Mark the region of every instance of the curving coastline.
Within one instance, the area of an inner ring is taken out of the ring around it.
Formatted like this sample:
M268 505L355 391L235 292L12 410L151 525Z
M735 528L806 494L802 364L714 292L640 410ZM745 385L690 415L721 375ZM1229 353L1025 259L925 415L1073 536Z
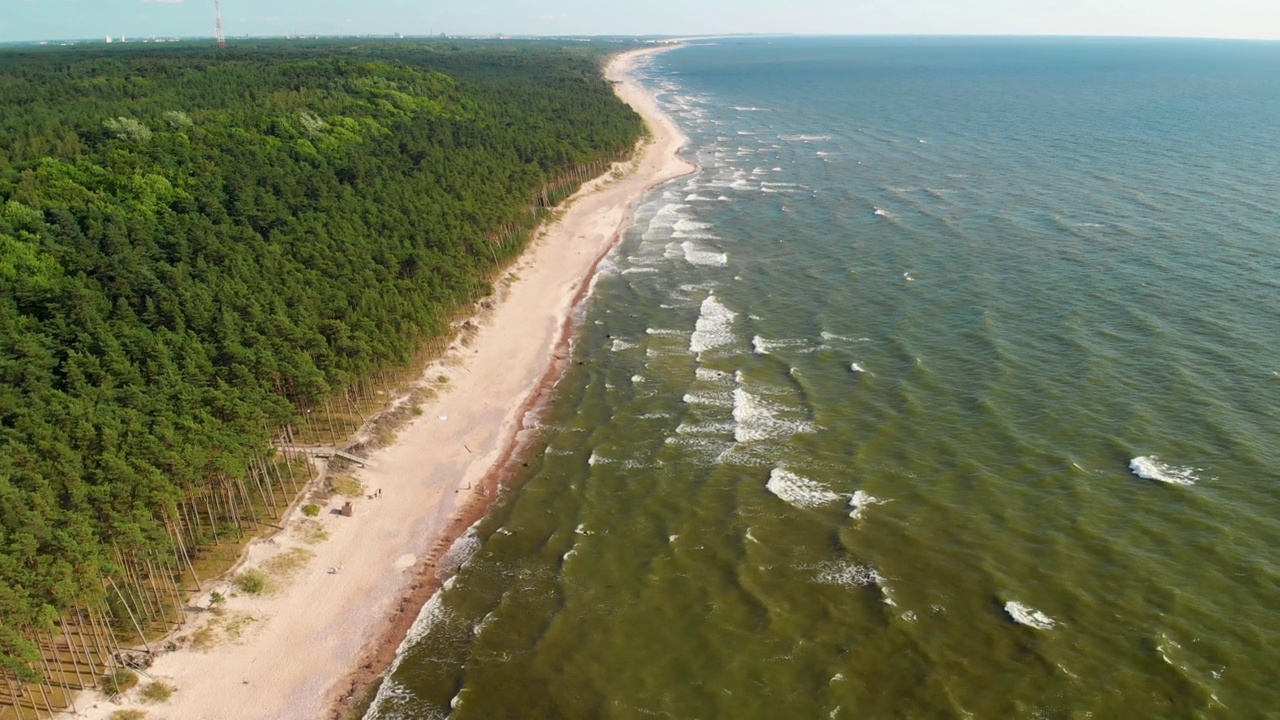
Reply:
M297 516L290 517L283 533L248 548L242 567L256 567L275 557L301 549L313 556L279 593L266 597L232 596L216 614L204 612L177 636L181 649L160 656L148 673L178 688L168 703L152 709L165 716L197 719L343 717L374 685L391 662L418 613L442 582L441 562L451 544L488 510L507 471L521 456L526 417L549 398L567 363L574 310L588 295L596 269L630 224L639 199L651 188L695 170L677 155L686 139L630 73L637 58L676 47L664 46L627 52L614 57L604 72L620 97L644 117L652 133L628 175L617 179L609 173L584 185L558 220L544 227L506 277L500 303L484 315L474 336L428 368L423 378L448 377L443 390L357 475L369 492L380 489L382 497L356 500L354 518L321 515L329 539L310 545ZM80 700L78 717L104 718L122 706L86 697ZM225 641L195 650L195 635L212 626ZM208 589L231 594L226 582Z
M520 434L528 428L526 418L538 414L552 396L567 367L573 336L573 311L588 298L600 263L607 257L633 222L637 202L652 188L696 171L696 167L678 155L687 140L672 120L660 111L653 97L629 74L636 59L679 47L672 45L625 52L614 57L603 71L621 98L643 116L653 136L644 146L630 174L618 182L605 175L586 184L569 200L566 215L541 231L538 243L593 238L576 232L604 207L623 210L614 224L612 212L603 224L612 228L605 242L594 242L594 259L573 284L574 291L567 305L558 306L565 312L556 311L559 322L552 348L544 357L545 370L510 417L514 420L501 444L500 456L489 468L480 484L458 509L448 528L435 539L430 557L421 562L381 635L353 666L353 670L337 686L330 715L335 720L347 717L363 704L394 661L421 610L452 573L441 565L452 545L488 512L503 481L511 475L530 445ZM542 262L526 257L520 262ZM596 221L590 227L598 230L601 223ZM502 303L513 302L509 295ZM485 329L497 331L496 325Z

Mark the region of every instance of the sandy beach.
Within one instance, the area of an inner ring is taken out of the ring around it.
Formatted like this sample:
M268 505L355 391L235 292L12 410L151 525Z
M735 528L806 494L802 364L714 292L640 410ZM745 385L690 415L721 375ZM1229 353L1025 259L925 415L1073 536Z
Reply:
M217 612L194 612L173 639L180 648L160 655L141 681L160 680L177 689L167 702L147 705L133 691L116 704L88 692L77 700L78 718L106 718L116 710L135 707L148 711L146 717L190 720L319 718L341 715L349 699L362 697L388 665L419 609L440 584L440 560L454 540L484 513L495 496L505 465L518 455L519 436L529 414L550 394L567 358L572 311L586 298L597 263L614 247L647 189L694 170L677 153L686 140L629 73L638 58L672 46L632 51L615 57L605 72L619 95L645 118L653 135L621 179L609 173L581 188L557 221L542 230L502 283L497 305L476 318L478 331L425 371L424 381L447 377L442 389L398 435L395 443L373 454L370 465L355 471L368 492L382 497L355 499L352 518L330 513L345 500L337 495L317 519L322 532L295 510L279 534L249 546L240 570L257 567L283 556L293 557L294 573L273 593L253 597L236 592L226 581L209 585L190 605L207 609L211 590L229 596Z

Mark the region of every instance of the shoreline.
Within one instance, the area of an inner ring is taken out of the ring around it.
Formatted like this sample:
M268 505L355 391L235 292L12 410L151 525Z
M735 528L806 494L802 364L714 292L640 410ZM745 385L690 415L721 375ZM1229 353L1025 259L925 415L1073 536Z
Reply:
M460 510L449 533L437 538L438 557L421 564L411 591L401 600L400 607L370 651L366 652L338 686L347 690L333 701L330 716L333 720L352 718L351 710L371 704L373 692L391 671L408 635L426 604L458 570L440 567L457 541L486 516L498 497L499 491L532 446L534 438L524 436L537 425L528 423L529 414L540 416L554 397L555 388L567 370L574 338L574 312L590 297L600 265L620 243L623 235L633 224L639 201L653 188L697 171L697 167L677 155L688 140L669 117L660 111L653 96L629 74L636 58L666 52L683 44L627 51L612 57L604 69L605 79L613 83L617 95L639 112L653 134L634 161L634 170L621 180L644 180L642 187L627 194L622 217L580 281L561 322L546 370L516 412L519 420L500 457L486 475L479 495L473 495ZM579 198L607 190L611 171L586 183L566 202L571 210ZM567 215L538 232L549 235L570 225ZM643 173L645 161L656 161L655 170L646 180ZM412 614L402 612L406 605L415 609ZM672 167L680 167L680 171L672 174Z
M371 464L355 472L368 496L355 499L355 517L339 517L333 509L346 499L336 495L310 527L298 512L284 519L285 531L247 546L238 568L256 568L288 554L306 559L273 595L237 595L228 576L191 601L194 619L172 637L180 649L159 656L142 681L154 678L177 688L169 702L148 706L132 691L119 706L94 693L80 696L76 717L103 719L116 710L137 707L160 717L205 718L253 718L344 717L366 700L398 655L399 648L423 607L450 575L449 548L489 511L502 485L530 448L529 419L549 403L569 361L574 327L573 314L589 296L598 268L631 225L638 202L652 188L697 170L677 154L687 140L630 73L636 59L680 46L666 45L623 52L611 58L603 73L619 97L643 117L651 133L634 159L588 182L564 204L561 216L536 230L531 243L500 280L496 306L472 319L479 331L459 341L423 372L422 381L447 376L436 396L421 405L422 413L401 427L394 442L370 455ZM199 606L214 590L229 597L218 609ZM325 536L317 542L307 531L319 523ZM617 168L630 168L626 175L614 177Z

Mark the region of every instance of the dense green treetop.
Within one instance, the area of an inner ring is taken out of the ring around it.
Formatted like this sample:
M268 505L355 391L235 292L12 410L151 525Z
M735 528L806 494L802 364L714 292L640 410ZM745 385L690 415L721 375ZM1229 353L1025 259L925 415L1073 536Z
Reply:
M17 665L23 628L45 627L75 602L93 602L114 569L104 547L170 548L160 519L218 472L236 474L297 411L380 366L404 361L458 311L485 293L494 270L521 250L520 243L493 240L533 226L543 188L574 167L620 156L640 137L641 119L617 99L599 72L600 53L545 44L400 43L264 44L221 52L185 46L0 53L0 547L0 662Z

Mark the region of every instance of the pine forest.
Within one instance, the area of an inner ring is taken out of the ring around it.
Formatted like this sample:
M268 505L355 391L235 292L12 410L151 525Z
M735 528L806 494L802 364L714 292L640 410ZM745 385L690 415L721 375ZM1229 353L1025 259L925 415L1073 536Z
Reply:
M223 51L191 43L0 49L0 717L30 717L65 705L72 689L109 686L140 649L182 620L184 597L226 566L245 538L277 522L314 474L308 458L288 448L307 441L334 443L350 431L397 369L409 368L482 298L556 204L588 179L629 157L644 131L640 117L615 96L600 67L611 47L598 43L349 40L244 43Z

